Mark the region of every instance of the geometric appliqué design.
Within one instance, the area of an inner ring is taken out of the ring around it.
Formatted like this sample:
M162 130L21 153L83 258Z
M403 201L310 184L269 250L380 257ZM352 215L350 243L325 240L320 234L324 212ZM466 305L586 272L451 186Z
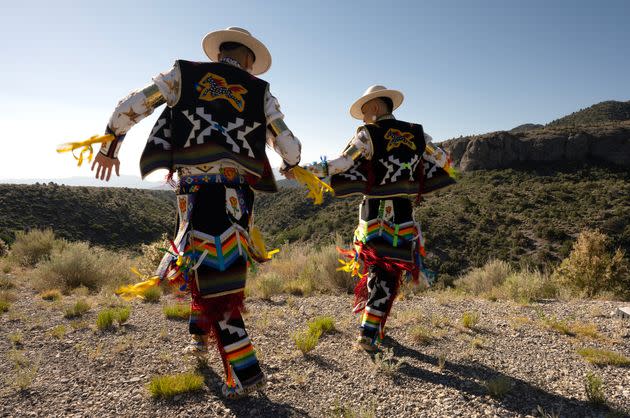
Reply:
M402 145L406 146L412 150L416 151L416 145L413 141L414 135L409 132L403 132L398 129L390 128L383 137L388 141L386 147L387 151L391 151L392 149L400 147Z
M420 161L419 155L414 155L410 161L406 162L402 162L397 158L390 154L387 159L380 159L379 162L384 165L387 171L380 184L382 185L388 182L396 182L398 178L405 170L409 170L409 181L414 181L414 173L418 164Z
M241 85L237 84L229 84L224 77L211 73L207 73L199 82L195 84L196 90L200 93L199 100L212 101L222 99L228 101L237 111L242 112L245 106L245 101L243 97L248 91Z

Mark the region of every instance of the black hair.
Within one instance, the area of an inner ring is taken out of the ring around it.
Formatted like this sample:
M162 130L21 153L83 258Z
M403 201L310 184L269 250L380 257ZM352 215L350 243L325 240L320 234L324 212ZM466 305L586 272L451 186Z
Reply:
M388 111L386 112L391 114L393 111L393 100L387 97L379 97L379 99L383 101L383 102L386 106L387 110Z
M255 62L256 58L256 57L254 53L251 49L244 45L240 43L236 42L223 42L219 47L219 51L221 52L228 51L232 51L242 47L246 49L249 53L251 53Z

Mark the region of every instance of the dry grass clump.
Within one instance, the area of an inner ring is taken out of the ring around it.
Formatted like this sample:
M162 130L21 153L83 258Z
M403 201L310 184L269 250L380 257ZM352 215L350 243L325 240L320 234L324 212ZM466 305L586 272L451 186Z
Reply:
M576 293L592 297L608 292L625 299L630 299L630 267L621 249L617 249L612 256L607 249L609 241L607 236L598 231L587 230L580 233L569 255L554 272L552 278L562 286L572 290Z
M148 385L148 390L153 398L171 398L177 395L202 390L204 383L204 378L201 374L189 372L185 373L173 374L153 377Z
M625 367L630 366L630 358L612 351L594 348L582 348L577 350L578 354L591 364L602 366L609 365Z
M39 230L35 229L28 232L20 231L16 233L16 238L11 247L11 255L20 265L30 267L34 266L40 262L49 258L52 254L53 250L64 246L65 241L56 238L52 229Z
M4 240L0 238L0 258L7 256L9 252L9 247Z
M96 324L97 328L102 331L114 329L114 322L117 322L120 327L128 320L131 310L127 305L123 307L111 308L107 308L100 311L97 317Z
M141 296L142 296L143 301L147 303L159 303L160 300L162 295L162 290L159 286L155 286L149 288L143 292Z
M332 332L336 330L334 318L327 316L320 316L313 319L307 323L307 329L295 333L291 336L297 348L304 354L305 354L311 351L317 346L319 339L323 334Z
M67 330L66 326L62 325L57 325L59 326L56 326L50 330L50 335L55 338L59 339L63 338L66 334Z
M57 288L64 292L68 292L77 287L83 286L94 292L103 288L114 288L131 280L130 274L131 260L126 256L103 249L91 246L84 242L67 243L62 249L53 251L49 258L40 263L30 276L36 289L41 290Z
M24 352L16 349L12 349L7 354L7 358L13 365L13 373L10 373L5 379L5 383L9 386L13 386L23 391L30 387L37 376L39 368L39 361L32 361L25 356Z
M178 320L188 320L190 316L191 312L190 306L188 304L178 303L177 304L167 305L163 306L163 311L167 319Z
M585 389L587 398L591 404L598 406L605 405L606 403L606 398L604 390L604 385L601 377L597 375L592 373L588 373L584 380Z
M416 325L411 329L410 333L413 341L420 345L428 345L434 340L434 335L432 331L426 327L420 325Z
M40 293L40 297L44 300L49 301L57 301L61 299L62 297L61 291L58 289L49 289L51 290L47 290Z
M490 260L482 267L474 269L454 282L456 288L460 289L470 294L477 295L490 293L494 288L502 284L506 279L513 272L509 264L501 260Z
M461 325L468 329L473 329L478 325L480 317L479 313L475 311L466 311L468 312L464 312L462 316L460 321Z
M0 314L7 313L11 305L8 301L2 300L0 300Z
M9 279L9 277L2 275L0 275L0 289L5 290L14 289L15 285L13 281Z
M388 376L391 376L397 372L404 363L405 363L403 359L395 357L393 349L389 348L384 348L382 351L376 354L373 359L374 365L378 371L383 373Z
M302 353L305 354L313 350L317 345L319 341L320 334L315 334L308 331L310 330L301 330L303 331L298 331L292 334L291 337L294 342L296 346Z
M513 381L509 378L505 376L498 376L498 377L487 380L484 385L489 395L497 399L501 399L511 391L513 385Z
M76 301L74 305L68 306L65 309L64 314L64 318L69 319L79 318L89 311L91 307L89 303L85 299L81 299Z
M9 311L11 305L16 299L17 298L15 294L9 291L3 290L1 291L0 292L0 314L4 313Z

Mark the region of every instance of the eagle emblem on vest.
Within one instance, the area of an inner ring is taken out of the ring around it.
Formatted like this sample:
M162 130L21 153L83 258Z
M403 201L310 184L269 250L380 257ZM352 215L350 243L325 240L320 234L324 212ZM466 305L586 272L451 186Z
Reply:
M241 84L229 84L225 78L216 74L211 73L207 73L199 82L195 84L196 90L200 93L199 98L200 100L211 101L222 99L227 100L237 111L242 112L245 106L245 99L242 97L248 92Z
M387 142L386 150L389 151L402 145L404 145L415 151L417 146L413 143L414 135L409 132L402 132L400 129L391 128L385 133L384 137Z

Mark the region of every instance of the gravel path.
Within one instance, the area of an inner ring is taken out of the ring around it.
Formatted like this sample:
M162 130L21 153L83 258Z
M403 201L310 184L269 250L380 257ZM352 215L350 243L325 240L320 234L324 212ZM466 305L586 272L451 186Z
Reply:
M57 302L44 301L26 287L11 290L18 296L8 312L0 316L0 374L5 378L0 390L0 416L276 416L379 416L422 417L541 416L541 411L563 417L606 416L608 408L589 405L583 384L586 374L593 371L603 378L608 403L618 410L630 411L630 368L590 366L575 351L582 347L600 347L630 356L630 322L612 318L610 314L620 303L597 301L553 302L523 306L511 303L457 298L443 295L424 295L397 301L390 319L382 358L376 360L352 347L356 334L356 319L350 312L351 296L276 297L271 301L249 300L246 322L270 384L265 391L241 401L224 401L218 393L222 370L218 356L213 352L203 373L206 381L203 391L179 396L171 400L152 400L145 386L154 375L192 370L196 365L179 354L188 340L186 322L167 320L162 313L162 305L173 302L173 296L163 297L159 305L134 302L130 322L114 331L98 332L94 326L97 312L109 299L92 296L92 311L75 323L63 318L63 308L78 298L70 295ZM338 331L323 336L315 349L305 356L296 350L290 335L318 315L333 315ZM542 316L595 324L600 338L564 335L543 325ZM485 382L502 377L509 378L509 393L496 399L488 395ZM16 362L23 364L22 373L37 364L33 382L24 390L16 388ZM458 324L466 311L479 312L479 322L472 331ZM420 326L430 331L431 339L424 344L413 338L412 330ZM66 328L65 336L52 336L61 324Z

